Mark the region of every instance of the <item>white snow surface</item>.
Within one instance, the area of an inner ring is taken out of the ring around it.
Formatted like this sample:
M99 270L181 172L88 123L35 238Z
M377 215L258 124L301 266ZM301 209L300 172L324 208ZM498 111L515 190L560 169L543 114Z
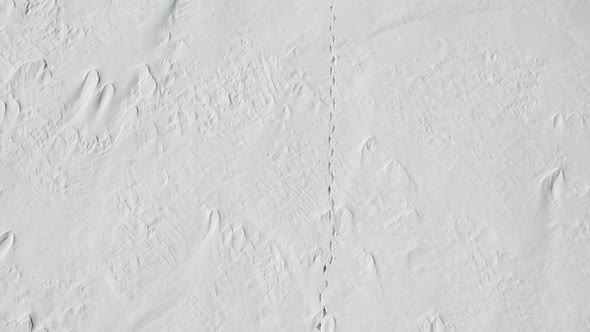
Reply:
M487 331L590 331L590 1L579 0L0 0L0 331L46 332L63 331L403 331L432 332Z

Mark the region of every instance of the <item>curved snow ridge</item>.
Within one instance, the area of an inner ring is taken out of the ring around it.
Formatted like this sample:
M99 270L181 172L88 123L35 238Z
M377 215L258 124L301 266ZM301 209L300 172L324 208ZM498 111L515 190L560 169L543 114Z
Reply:
M9 231L0 235L0 260L1 262L8 253L12 247L15 237L13 233Z

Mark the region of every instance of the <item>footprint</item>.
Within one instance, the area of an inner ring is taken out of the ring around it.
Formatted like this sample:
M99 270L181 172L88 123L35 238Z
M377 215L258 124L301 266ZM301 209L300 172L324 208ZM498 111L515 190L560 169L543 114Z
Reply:
M25 10L24 14L30 19L39 20L48 17L52 17L54 13L57 9L55 0L37 0L33 1L30 0L26 1Z
M0 236L0 261L4 260L3 259L11 249L14 242L14 238L15 238L12 232L8 231L1 235Z

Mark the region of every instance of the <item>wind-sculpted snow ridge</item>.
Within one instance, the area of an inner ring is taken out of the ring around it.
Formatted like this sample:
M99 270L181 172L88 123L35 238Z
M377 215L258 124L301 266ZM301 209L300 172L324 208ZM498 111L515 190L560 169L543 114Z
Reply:
M474 331L590 331L590 127L590 7L587 0L326 0L74 0L0 0L0 332L109 331L302 331L317 332L394 331L447 332Z

